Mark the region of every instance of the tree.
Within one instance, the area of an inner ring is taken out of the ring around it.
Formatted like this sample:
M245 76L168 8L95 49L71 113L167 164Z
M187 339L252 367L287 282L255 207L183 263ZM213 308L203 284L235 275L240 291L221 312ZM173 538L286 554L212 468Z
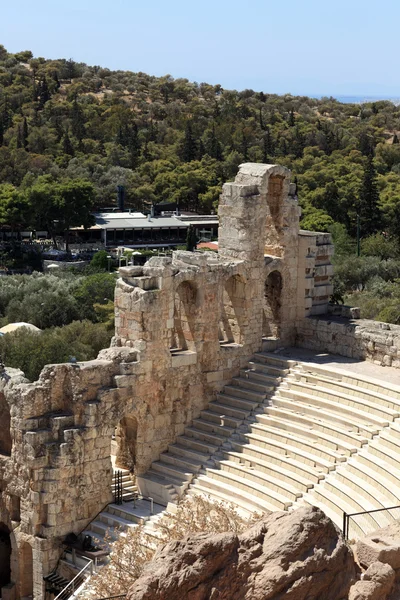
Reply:
M66 248L67 253L69 250L69 234L71 227L89 227L95 223L92 213L95 196L95 191L92 183L82 179L64 181L57 186L57 205L59 209L60 221L64 232Z
M29 208L24 195L11 184L2 184L0 187L0 224L8 225L13 230L19 230L27 224Z
M59 219L59 209L57 199L57 184L49 175L38 178L32 187L28 188L26 192L26 198L30 208L30 224L36 229L43 229L47 230L53 240L55 248L57 248L56 234L57 232L57 223Z
M193 135L191 122L189 119L186 124L185 135L184 141L182 147L181 154L183 162L190 162L196 159L196 143Z
M377 182L377 176L374 164L373 156L369 155L366 160L362 182L359 193L358 210L360 221L361 235L364 237L372 234L380 229L382 221L382 216L379 204L380 198Z
M196 249L197 245L197 237L193 226L191 225L190 225L187 231L186 244L186 250L192 252Z

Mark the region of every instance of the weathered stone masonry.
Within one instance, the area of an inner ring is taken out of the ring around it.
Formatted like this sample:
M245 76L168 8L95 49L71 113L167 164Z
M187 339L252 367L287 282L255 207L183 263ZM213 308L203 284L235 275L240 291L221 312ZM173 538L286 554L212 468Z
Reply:
M9 437L5 426L0 437L0 530L9 536L12 545L10 582L3 591L3 597L19 597L33 593L36 599L43 596L43 577L56 567L60 554L62 541L68 533L81 531L111 499L112 470L110 452L112 436L117 427L118 457L120 463L141 475L200 412L263 344L263 337L279 337L281 345L294 344L299 324L308 316L326 312L331 288L330 282L332 245L328 235L299 231L299 208L285 168L273 165L243 164L234 183L225 183L220 202L219 254L175 252L172 258L153 258L143 267L121 267L115 295L116 324L112 347L101 352L97 360L76 365L49 365L43 371L35 384L24 381L21 374L9 371L1 379L0 414L10 418Z

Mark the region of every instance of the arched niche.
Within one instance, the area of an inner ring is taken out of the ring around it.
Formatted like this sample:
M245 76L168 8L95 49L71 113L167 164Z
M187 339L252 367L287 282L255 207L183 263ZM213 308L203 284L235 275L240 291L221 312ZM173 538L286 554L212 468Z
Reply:
M0 455L9 456L11 455L12 445L11 430L10 432L11 425L11 421L9 405L6 401L4 394L0 394Z
M0 523L0 589L11 582L11 558L12 548L11 544L10 531L4 524Z
M241 276L237 275L230 277L225 283L222 297L220 321L219 328L219 336L221 344L243 344L246 302L245 293L245 281Z
M129 415L123 418L117 426L115 430L115 437L114 454L115 458L114 462L116 468L127 469L133 473L136 461L136 450L137 440L138 422L136 417Z
M264 289L263 329L263 337L273 337L278 338L280 334L281 316L282 275L279 271L276 270L271 272L265 280Z
M19 553L19 562L20 584L19 586L20 590L20 597L33 597L33 554L31 545L26 542L21 545Z
M171 351L175 352L188 350L193 352L196 350L195 343L196 316L197 308L198 294L197 287L192 283L188 281L184 281L177 286L174 297L174 325L171 338Z

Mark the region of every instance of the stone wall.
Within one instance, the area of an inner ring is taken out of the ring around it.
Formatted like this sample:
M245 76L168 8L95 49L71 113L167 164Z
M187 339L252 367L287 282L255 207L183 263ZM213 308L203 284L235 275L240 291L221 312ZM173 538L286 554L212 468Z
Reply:
M15 598L32 593L36 599L43 597L43 576L56 568L65 536L70 532L79 533L111 499L111 445L114 432L118 461L139 475L145 473L151 464L201 411L262 345L264 335L279 336L281 344L294 344L297 329L315 306L322 313L327 310L332 246L329 235L299 232L300 209L289 183L290 171L277 165L242 164L235 182L225 184L220 202L219 254L174 252L172 258L154 257L142 267L121 267L115 293L115 333L111 348L102 351L97 360L84 363L45 366L37 383L24 382L21 374L7 371L0 374L0 413L4 430L0 436L0 524L9 534L12 546L11 587Z
M327 352L356 359L363 359L371 361L379 365L400 368L400 326L368 320L331 316L316 318L309 318L298 322L297 329L296 345L305 348L322 352Z

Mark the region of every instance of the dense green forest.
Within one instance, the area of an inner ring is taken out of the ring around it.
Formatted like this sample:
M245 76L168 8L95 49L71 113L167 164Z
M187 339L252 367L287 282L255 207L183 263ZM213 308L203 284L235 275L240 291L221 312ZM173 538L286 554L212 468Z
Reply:
M398 236L396 218L400 210L400 146L397 134L400 129L400 108L387 101L361 105L342 104L331 98L319 100L306 97L282 96L249 90L237 91L168 76L158 78L141 73L116 71L63 59L33 58L30 51L10 54L0 45L0 221L43 221L54 196L62 215L68 205L72 214L63 216L67 226L84 217L71 208L71 198L98 207L114 206L116 185L125 185L128 206L140 209L154 201L178 201L182 208L208 212L213 209L223 182L232 178L242 161L278 162L291 168L303 209L303 226L326 229L334 222L340 222L352 236L355 232L356 212L360 213L363 236L383 229ZM45 193L53 190L52 199Z
M177 201L181 208L208 212L215 209L222 183L233 178L242 161L276 162L291 168L303 211L302 226L309 229L331 231L337 247L335 297L363 305L363 316L400 322L400 246L400 108L388 101L361 104L342 104L332 98L317 99L287 95L281 96L248 90L224 90L221 86L131 72L114 71L65 59L34 58L29 50L11 55L0 45L0 223L18 227L46 228L53 236L55 227L63 229L90 222L91 209L115 205L116 185L125 185L127 206L140 210L148 208L152 202ZM356 259L357 214L362 238L360 259Z

